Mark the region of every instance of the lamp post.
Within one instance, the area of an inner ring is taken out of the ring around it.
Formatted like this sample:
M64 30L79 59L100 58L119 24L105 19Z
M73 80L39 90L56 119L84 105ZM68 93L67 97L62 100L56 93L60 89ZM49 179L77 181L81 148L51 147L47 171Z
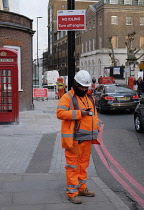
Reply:
M73 85L74 81L75 71L75 31L68 31L68 90L70 90ZM75 0L67 0L67 9L70 10L75 10Z
M39 62L38 49L38 19L43 17L37 17L37 67L38 81L38 86L39 84Z

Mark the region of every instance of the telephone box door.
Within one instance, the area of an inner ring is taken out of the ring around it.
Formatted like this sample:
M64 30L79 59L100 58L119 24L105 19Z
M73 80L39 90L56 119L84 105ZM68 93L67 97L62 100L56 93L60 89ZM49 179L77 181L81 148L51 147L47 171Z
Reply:
M16 122L18 119L18 94L17 85L15 84L14 71L14 66L8 66L10 67L3 66L5 67L0 66L0 122Z

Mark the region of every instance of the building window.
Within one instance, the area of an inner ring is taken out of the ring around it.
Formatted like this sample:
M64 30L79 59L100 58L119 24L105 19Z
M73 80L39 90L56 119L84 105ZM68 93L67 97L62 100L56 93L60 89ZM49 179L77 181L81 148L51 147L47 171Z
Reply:
M88 27L86 23L86 28L85 32L87 32L87 27Z
M132 17L126 17L126 25L132 25Z
M9 4L8 0L3 0L3 6L4 10L8 10L9 8Z
M89 30L91 30L91 22L89 22Z
M102 37L99 37L99 49L103 48L102 47Z
M118 4L118 0L110 0L110 4Z
M11 48L12 49L16 50L18 54L18 59L17 57L18 63L18 90L20 91L24 91L22 90L21 77L21 47L17 46L5 45L3 47Z
M89 51L88 50L88 44L86 40L85 47L85 52Z
M82 53L84 53L84 43L82 43Z
M93 30L95 27L95 20L93 20Z
M144 25L144 17L140 17L140 25Z
M94 75L94 60L92 60L92 75Z
M100 17L99 20L99 26L103 25L102 24L102 17Z
M143 6L144 6L144 1L143 0L139 0L138 3L138 5Z
M124 4L126 5L127 4L132 5L132 0L124 0Z
M144 48L144 36L143 36L141 37L140 38L140 48Z
M89 40L89 51L91 51L91 40Z
M93 39L93 50L95 50L95 39Z
M116 35L112 37L111 41L113 48L118 48L118 37Z
M116 16L111 16L111 24L118 24L118 17Z
M85 60L85 70L87 70L87 62Z

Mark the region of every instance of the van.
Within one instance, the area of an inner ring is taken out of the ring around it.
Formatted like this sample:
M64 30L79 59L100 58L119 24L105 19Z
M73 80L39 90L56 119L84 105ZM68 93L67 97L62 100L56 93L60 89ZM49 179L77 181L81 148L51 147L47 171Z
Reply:
M59 72L56 70L52 70L50 71L46 71L44 72L43 81L43 85L50 85L48 86L53 85L51 86L56 85L57 79L59 76Z

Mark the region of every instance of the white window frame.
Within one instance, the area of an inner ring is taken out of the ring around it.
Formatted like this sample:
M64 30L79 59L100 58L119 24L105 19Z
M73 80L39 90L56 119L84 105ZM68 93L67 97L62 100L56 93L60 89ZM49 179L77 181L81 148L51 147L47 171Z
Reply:
M110 4L118 4L118 0L110 0Z
M17 61L18 65L18 91L23 91L22 87L21 86L21 47L17 46L5 45L2 47L10 48L16 50L18 54L17 60L18 62Z
M143 0L138 0L138 5L140 6L144 6L144 4Z
M132 17L129 16L129 18L127 15L126 20L126 25L133 25L133 21Z
M144 26L144 17L140 17L140 26Z
M118 24L118 16L111 16L111 24L119 25Z
M132 0L124 0L124 5L132 5Z

